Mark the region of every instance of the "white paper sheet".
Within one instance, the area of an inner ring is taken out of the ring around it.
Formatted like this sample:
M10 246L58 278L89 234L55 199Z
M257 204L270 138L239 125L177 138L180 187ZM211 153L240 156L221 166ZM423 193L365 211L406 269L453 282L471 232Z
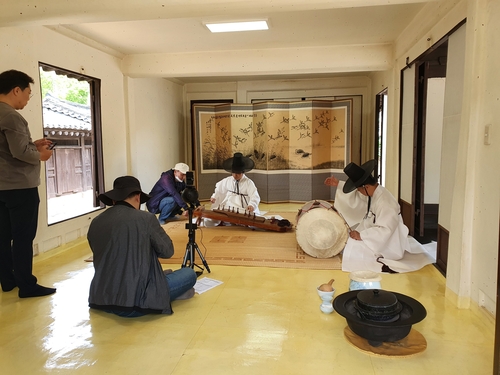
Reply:
M201 294L209 290L214 288L224 282L209 278L205 277L204 277L204 278L197 280L196 284L194 286L195 292L199 294Z

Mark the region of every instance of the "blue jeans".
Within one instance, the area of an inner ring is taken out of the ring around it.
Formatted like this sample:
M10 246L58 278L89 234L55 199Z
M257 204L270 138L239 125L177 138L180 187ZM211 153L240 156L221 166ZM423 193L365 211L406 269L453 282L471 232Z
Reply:
M169 287L170 295L170 301L174 300L193 287L197 281L197 277L196 273L193 269L188 267L185 267L178 270L172 272L166 275L167 282ZM105 310L106 312L115 314L122 317L139 317L147 314L137 311L121 311Z
M170 196L167 196L160 201L159 206L160 215L159 216L159 222L163 225L168 218L171 218L175 216L177 212L180 208L180 206L176 203L174 198Z
M169 286L170 296L170 300L173 301L174 300L194 286L197 280L197 276L195 271L191 268L187 267L184 267L166 275L167 282Z

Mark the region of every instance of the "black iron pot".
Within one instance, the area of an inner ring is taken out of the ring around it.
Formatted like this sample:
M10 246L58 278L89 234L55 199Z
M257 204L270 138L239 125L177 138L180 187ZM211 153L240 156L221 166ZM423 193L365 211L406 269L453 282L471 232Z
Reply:
M333 302L333 306L336 312L345 318L350 329L356 334L366 339L373 346L378 346L385 342L391 342L398 341L406 337L409 333L413 324L417 323L424 319L426 315L426 311L423 305L416 300L408 296L394 292L390 292L394 295L401 306L401 310L397 305L389 308L392 312L399 310L396 318L389 321L384 321L370 320L363 317L356 308L354 304L358 304L358 294L363 292L370 291L373 295L373 290L369 289L363 291L355 290L344 293L336 297ZM372 314L374 310L378 313L378 309L371 309ZM361 298L363 302L363 294Z
M387 291L376 289L371 289L367 290L359 291L354 302L354 306L362 318L373 321L389 322L397 320L402 307L395 294Z

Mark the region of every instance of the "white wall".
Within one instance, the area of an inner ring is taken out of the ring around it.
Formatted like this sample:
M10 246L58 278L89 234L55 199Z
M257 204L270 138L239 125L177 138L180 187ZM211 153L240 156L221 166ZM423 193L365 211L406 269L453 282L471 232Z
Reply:
M128 173L135 176L141 181L141 185L144 191L149 192L160 176L162 172L173 168L176 163L180 161L184 162L185 139L187 134L184 124L183 89L180 85L161 78L149 78L141 79L125 78L127 93L127 102L129 118L129 126L128 133L130 134L129 167Z
M111 189L114 179L118 176L132 173L144 180L143 184L144 190L150 189L159 175L159 171L176 163L183 153L184 143L182 88L178 85L160 78L143 80L125 80L121 71L121 60L62 35L46 27L33 27L29 28L0 28L0 44L2 48L2 58L0 62L0 71L15 69L23 71L34 78L33 96L28 105L21 113L28 121L33 139L43 138L43 126L38 66L38 61L86 74L101 79L101 97L105 186L106 190ZM86 235L90 222L100 211L50 226L47 225L46 193L44 168L42 167L41 183L39 190L41 200L40 207L38 232L34 242L35 252L45 252L58 246L72 241ZM126 112L131 107L131 116ZM131 88L126 90L126 84Z
M465 48L466 29L471 26L465 24L450 37L448 43L447 76L447 84L445 88L443 120L443 137L440 181L443 182L440 187L439 225L449 231L451 227L451 218L453 205L454 195L449 189L450 184L455 186L454 191L462 190L463 184L455 184L457 166L458 154L461 150L457 146L459 142L460 128L460 124L462 117L464 82Z
M500 3L493 0L469 0L468 5L466 39L463 109L460 123L456 175L452 209L450 233L458 234L450 239L450 265L453 271L447 279L447 283L457 295L459 305L467 306L467 297L471 298L490 311L495 311L500 201L499 193L500 175L497 168L500 157L500 148L498 135L500 112L499 100L500 94L498 66L497 62L500 57L500 42L499 36ZM492 124L489 146L485 144L483 136L485 124Z
M498 163L500 156L500 75L498 64L500 58L500 1L478 1L476 28L481 31L475 44L474 53L478 53L478 60L470 75L470 79L474 82L479 76L479 82L470 92L472 102L470 116L471 132L477 146L473 163L469 165L468 170L473 169L476 173L469 178L475 192L472 208L473 212L481 213L481 220L474 220L474 230L471 247L476 255L472 261L472 278L471 292L472 296L489 311L494 311L495 307L497 265L498 261L498 243L500 195L500 174L498 170ZM483 136L486 124L491 124L489 144L485 144ZM467 210L466 215L471 214ZM480 26L484 25L482 31Z
M457 1L448 0L428 3L400 37L395 47L396 53L395 70L399 72L405 67L407 57L412 61L465 18L467 22L463 30L459 30L455 36L458 42L461 32L465 33L465 48L451 39L449 54L463 53L464 60L454 60L447 74L445 112L444 117L439 224L450 230L446 295L460 307L469 307L472 300L483 306L490 312L495 311L500 202L499 185L500 176L495 165L500 159L499 137L498 133L500 113L498 102L500 95L500 78L496 62L500 57L500 45L498 23L500 16L500 3L495 0L467 0ZM484 125L492 123L490 139L491 145L483 145ZM400 116L398 111L391 124Z
M74 71L81 72L94 77L102 79L102 116L103 132L104 166L106 174L106 187L113 185L109 175L126 173L127 165L121 161L126 159L126 151L121 145L125 144L124 129L125 119L124 115L123 82L119 60L62 36L44 27L35 27L31 28L0 28L0 44L2 48L1 70L13 69L22 70L35 79L33 87L34 96L26 108L20 112L29 122L30 130L34 139L43 138L43 127L38 65L39 61ZM43 252L86 235L87 230L91 220L99 211L78 218L53 225L48 228L47 221L46 193L44 167L42 167L41 183L39 190L41 200L38 231L35 240L35 252Z
M426 111L425 140L425 147L424 204L439 204L440 184L441 151L443 120L443 115L446 78L432 78L428 80Z

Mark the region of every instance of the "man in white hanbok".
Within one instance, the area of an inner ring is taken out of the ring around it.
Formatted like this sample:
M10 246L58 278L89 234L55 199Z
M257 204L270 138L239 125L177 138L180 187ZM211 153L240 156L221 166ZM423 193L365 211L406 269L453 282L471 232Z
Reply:
M343 170L349 178L345 183L332 176L325 180L326 185L337 187L335 198L335 207L352 229L349 234L349 238L343 251L342 270L347 271L370 270L376 272L407 272L417 270L428 264L434 262L432 258L418 242L408 235L409 231L403 222L400 212L399 204L389 191L377 183L372 173L376 165L376 160L371 160L360 166L350 162Z
M232 158L225 160L223 164L224 169L232 174L231 176L224 178L216 184L214 192L211 197L212 209L230 209L242 213L247 211L259 215L260 213L259 209L260 197L253 181L244 174L254 168L254 163L252 159L245 157L240 153L235 153ZM216 225L220 222L205 220L207 226Z

